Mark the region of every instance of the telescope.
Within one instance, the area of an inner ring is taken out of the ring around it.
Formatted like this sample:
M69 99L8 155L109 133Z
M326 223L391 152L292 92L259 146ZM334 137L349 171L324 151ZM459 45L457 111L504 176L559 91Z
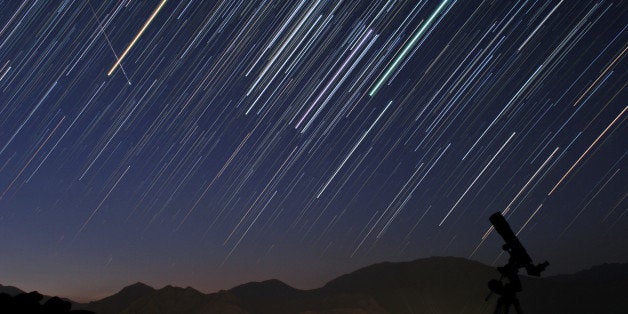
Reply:
M522 291L521 283L518 274L520 268L525 268L528 275L537 277L550 265L547 261L534 265L528 253L510 227L508 223L501 213L497 212L490 216L489 220L495 229L506 242L501 248L510 255L508 263L504 266L497 268L501 275L500 280L492 280L487 283L491 293L486 299L493 293L500 295L498 300L496 309L494 313L508 313L510 306L514 306L517 313L523 313L515 293ZM502 281L505 277L508 281L505 285Z
M505 243L502 247L502 249L510 254L509 264L514 264L510 267L516 266L517 268L525 268L528 274L529 275L539 277L549 264L547 261L540 264L534 265L531 258L521 243L518 239L501 213L498 212L491 215L489 219L495 229L501 236L504 239Z

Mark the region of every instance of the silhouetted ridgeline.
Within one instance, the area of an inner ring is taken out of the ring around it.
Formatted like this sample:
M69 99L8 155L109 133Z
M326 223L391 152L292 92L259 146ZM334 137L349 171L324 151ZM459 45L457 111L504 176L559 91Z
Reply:
M320 288L311 290L301 290L293 288L278 280L249 283L211 294L204 294L192 288L181 288L169 286L157 290L140 283L129 286L109 297L86 304L76 304L73 308L90 310L100 314L135 313L139 314L262 313L332 313L336 314L365 313L492 313L496 297L487 302L483 301L488 293L487 281L498 276L497 269L477 262L454 257L435 257L408 262L375 264L336 278ZM522 276L523 292L519 295L525 313L557 314L628 313L628 264L606 264L573 274L539 278Z
M71 310L72 306L72 302L56 297L46 297L35 291L26 293L17 288L9 286L4 286L0 285L0 313L9 314L89 314L94 312L83 310Z

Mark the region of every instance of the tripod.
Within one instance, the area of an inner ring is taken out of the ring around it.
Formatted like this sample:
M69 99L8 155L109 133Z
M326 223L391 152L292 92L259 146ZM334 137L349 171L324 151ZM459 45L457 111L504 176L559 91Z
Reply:
M486 299L487 301L492 293L499 295L494 313L495 314L508 314L511 306L513 306L517 314L524 314L516 294L522 290L521 283L518 274L518 270L509 266L510 263L505 266L498 268L502 274L501 280L491 280L487 283L491 293ZM502 281L504 277L508 277L508 281L505 285ZM508 272L505 275L504 272Z

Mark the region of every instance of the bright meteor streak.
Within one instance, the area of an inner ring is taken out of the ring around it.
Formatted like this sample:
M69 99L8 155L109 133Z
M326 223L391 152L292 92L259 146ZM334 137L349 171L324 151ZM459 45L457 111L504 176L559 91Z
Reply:
M444 0L432 14L423 24L419 30L415 34L410 41L404 48L397 56L394 60L391 65L380 78L376 83L369 93L369 96L374 96L381 87L382 84L391 76L394 71L398 66L401 60L405 58L406 56L416 44L425 32L432 24L434 20L441 12L444 8L448 1L449 0Z
M138 33L124 51L106 75L110 76L125 57L149 25L165 4L168 0L162 0L162 1L142 27Z

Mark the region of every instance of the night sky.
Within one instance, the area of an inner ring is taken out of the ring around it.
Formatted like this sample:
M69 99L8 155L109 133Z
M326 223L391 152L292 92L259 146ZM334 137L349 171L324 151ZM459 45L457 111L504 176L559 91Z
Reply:
M314 288L339 275L379 261L403 261L438 255L459 256L497 265L505 262L498 233L489 231L488 215L501 210L535 261L550 260L549 274L573 272L599 263L628 261L627 93L628 6L623 1L309 1L135 1L21 1L3 0L0 9L0 283L81 300L106 296L137 280L158 287L168 284L191 286L208 293L249 281L277 278L299 288Z

